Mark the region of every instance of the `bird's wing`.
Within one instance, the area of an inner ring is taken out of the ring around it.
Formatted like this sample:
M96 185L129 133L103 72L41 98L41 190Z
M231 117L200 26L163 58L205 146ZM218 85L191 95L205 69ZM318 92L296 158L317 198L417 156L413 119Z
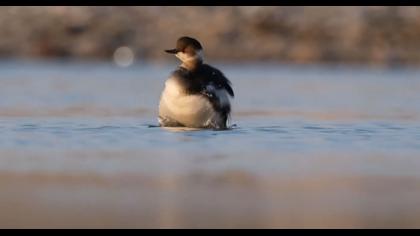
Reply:
M222 88L226 90L231 97L234 97L234 92L232 88L230 80L219 70L213 67L210 67L212 71L211 72L214 82L215 80L215 85L217 89L221 89Z

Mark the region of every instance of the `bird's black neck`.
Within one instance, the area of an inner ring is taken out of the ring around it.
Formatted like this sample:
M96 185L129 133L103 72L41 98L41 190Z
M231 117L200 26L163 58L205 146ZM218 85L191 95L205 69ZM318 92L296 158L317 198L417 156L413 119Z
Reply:
M198 59L197 60L193 60L187 61L182 63L181 66L182 67L192 72L197 70L202 64L203 66L203 61Z

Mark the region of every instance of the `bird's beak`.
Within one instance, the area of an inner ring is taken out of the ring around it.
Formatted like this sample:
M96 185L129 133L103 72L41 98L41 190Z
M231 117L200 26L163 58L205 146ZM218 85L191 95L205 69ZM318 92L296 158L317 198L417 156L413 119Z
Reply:
M164 51L171 54L175 54L179 52L179 50L175 49L168 49L170 50L166 50Z

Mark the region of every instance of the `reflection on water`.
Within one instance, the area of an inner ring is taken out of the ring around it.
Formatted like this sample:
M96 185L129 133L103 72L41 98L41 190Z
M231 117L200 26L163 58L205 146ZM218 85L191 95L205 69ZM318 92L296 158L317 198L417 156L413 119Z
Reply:
M233 65L219 66L233 81L237 96L234 102L233 128L223 131L157 127L156 108L165 77L171 71L171 66L161 65L134 66L123 69L111 64L69 64L2 62L0 66L0 146L0 227L416 227L420 226L420 105L420 70L371 70L360 68L299 67L250 65L246 67Z

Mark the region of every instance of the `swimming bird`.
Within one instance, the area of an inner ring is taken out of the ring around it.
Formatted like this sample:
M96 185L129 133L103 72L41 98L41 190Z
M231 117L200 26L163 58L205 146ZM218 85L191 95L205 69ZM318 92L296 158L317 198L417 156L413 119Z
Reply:
M163 127L184 127L199 128L226 129L231 110L230 98L234 98L234 92L231 86L231 83L221 71L214 67L204 63L203 47L197 39L186 36L177 39L176 48L164 51L176 56L181 61L181 65L171 73L165 84L165 86L160 98L158 123Z

